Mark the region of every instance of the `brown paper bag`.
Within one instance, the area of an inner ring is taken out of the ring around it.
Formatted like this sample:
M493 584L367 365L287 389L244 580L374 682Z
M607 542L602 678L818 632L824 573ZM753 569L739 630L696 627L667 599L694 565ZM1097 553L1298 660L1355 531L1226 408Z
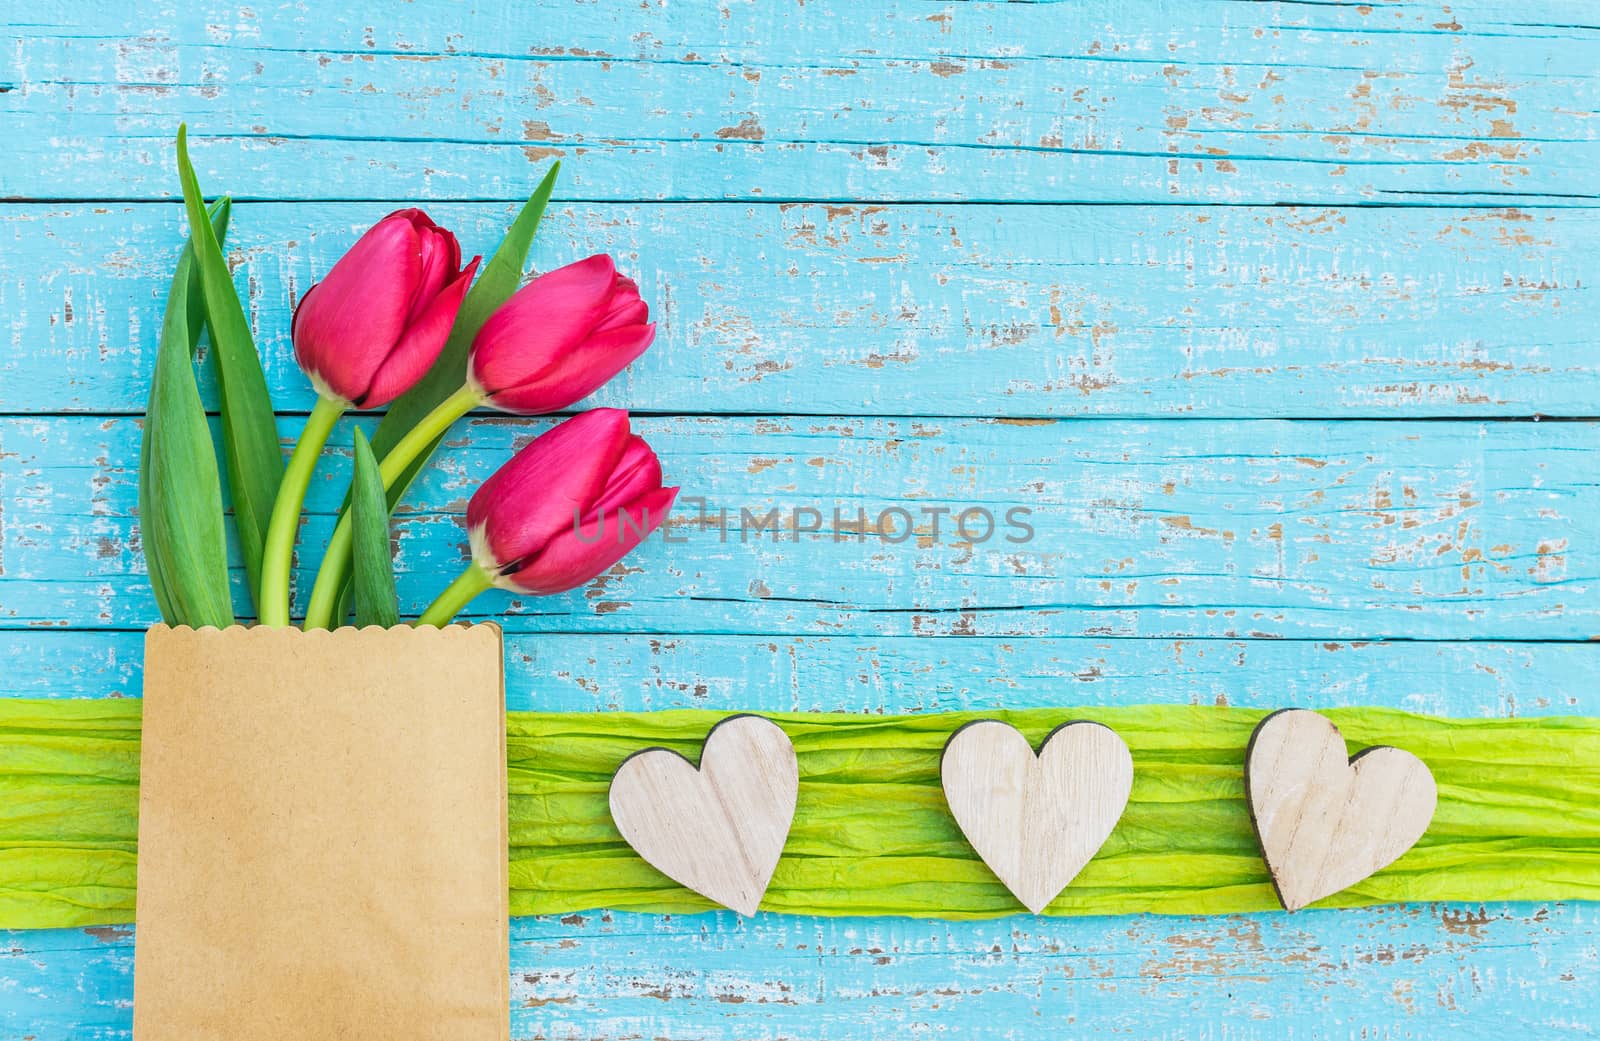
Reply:
M487 623L470 627L302 632L288 628L152 629L147 635L140 802L134 1026L137 1041L504 1041L509 1035L505 729L500 630Z

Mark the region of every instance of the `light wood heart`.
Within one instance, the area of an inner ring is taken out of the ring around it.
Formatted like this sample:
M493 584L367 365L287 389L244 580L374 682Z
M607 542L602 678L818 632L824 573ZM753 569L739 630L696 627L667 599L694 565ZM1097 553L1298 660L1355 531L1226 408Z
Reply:
M1374 746L1349 759L1340 730L1326 718L1309 710L1284 710L1266 717L1254 731L1246 755L1245 780L1251 812L1266 863L1283 906L1291 912L1355 884L1395 861L1418 841L1430 823L1437 801L1436 784L1427 766L1412 753L1386 746Z
M951 812L973 848L994 873L1029 910L1038 914L1066 887L1103 845L1125 808L1131 789L1133 770L1131 753L1113 730L1092 722L1072 722L1056 729L1046 739L1037 756L1026 738L1013 727L997 720L983 720L960 728L947 743L941 765L942 783Z
M627 758L614 775L608 795L612 817L626 841L650 864L687 888L747 916L755 913L778 862L792 822L798 790L798 764L792 742L777 725L761 717L740 714L719 722L706 737L699 768L678 753L662 748L647 749Z

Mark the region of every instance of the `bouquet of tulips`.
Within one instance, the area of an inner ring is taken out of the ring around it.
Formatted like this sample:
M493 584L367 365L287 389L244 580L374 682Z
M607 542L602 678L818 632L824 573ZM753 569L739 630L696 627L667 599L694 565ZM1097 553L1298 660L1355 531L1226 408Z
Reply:
M388 409L369 441L359 426L352 432L353 479L305 609L304 628L338 628L353 614L356 625L399 625L390 543L389 516L454 422L479 406L519 415L559 412L589 395L647 349L655 332L637 285L600 254L544 274L519 287L532 238L555 183L559 163L541 182L480 274L478 256L463 266L458 240L419 209L397 210L374 225L298 302L290 329L295 358L319 396L286 466L259 356L221 248L231 215L227 197L206 208L180 126L176 153L191 236L177 264L163 322L141 451L140 511L143 548L157 605L167 624L226 627L236 621L229 575L222 476L193 369L202 327L207 330L220 403L221 450L248 590L262 625L291 625L291 564L305 495L320 456L345 411ZM466 516L470 561L420 616L418 624L447 625L470 600L493 585L544 596L576 588L607 570L663 522L679 489L664 486L659 461L620 409L595 409L562 422L521 450L471 496Z

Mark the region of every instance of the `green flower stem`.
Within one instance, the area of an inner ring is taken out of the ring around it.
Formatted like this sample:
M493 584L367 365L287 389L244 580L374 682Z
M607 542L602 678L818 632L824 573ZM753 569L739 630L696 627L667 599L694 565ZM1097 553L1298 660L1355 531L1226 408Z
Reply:
M261 625L286 626L290 624L290 574L293 548L304 500L310 480L323 448L336 423L348 407L348 403L336 398L319 397L291 457L275 499L263 548L261 589L259 614Z
M380 475L386 490L396 482L416 457L424 451L457 420L482 402L479 394L469 383L440 403L394 446L380 462ZM340 593L351 572L353 536L351 519L347 511L337 523L314 585L304 624L306 630L332 627Z
M457 614L474 598L493 586L493 576L474 561L439 595L418 620L417 625L429 625L440 627L450 624Z

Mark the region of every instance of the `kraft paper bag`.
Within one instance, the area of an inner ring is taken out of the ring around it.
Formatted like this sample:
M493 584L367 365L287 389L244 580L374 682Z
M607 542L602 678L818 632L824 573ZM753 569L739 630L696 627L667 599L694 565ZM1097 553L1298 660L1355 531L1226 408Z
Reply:
M289 628L151 629L146 642L135 951L134 1034L137 1041L503 1041L509 1037L507 803L502 653L499 627L486 625L302 632Z

